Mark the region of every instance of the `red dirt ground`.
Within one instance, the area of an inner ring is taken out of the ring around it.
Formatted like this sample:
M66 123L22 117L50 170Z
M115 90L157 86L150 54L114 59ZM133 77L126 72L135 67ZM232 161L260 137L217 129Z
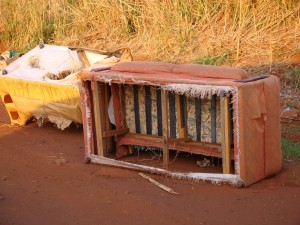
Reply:
M157 224L210 224L233 225L237 224L250 225L257 224L264 225L300 225L300 162L284 162L284 168L278 175L255 184L249 187L241 189L229 186L224 186L201 182L197 183L175 180L152 175L152 177L174 189L180 195L170 195L139 176L138 172L83 163L83 153L84 147L82 130L73 127L63 131L57 129L50 123L39 129L36 124L32 123L24 127L13 127L9 125L6 112L0 103L0 225L29 225L103 224Z

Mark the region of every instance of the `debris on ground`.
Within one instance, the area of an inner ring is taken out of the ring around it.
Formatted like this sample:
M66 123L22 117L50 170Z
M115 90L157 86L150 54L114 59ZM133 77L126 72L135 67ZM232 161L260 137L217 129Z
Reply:
M0 54L0 70L4 69L5 67L20 57L21 55L20 53L9 50L6 51Z
M204 160L197 161L197 166L202 167L214 167L214 166L211 162L211 161L206 158L202 159Z
M176 192L172 189L160 183L149 176L146 175L140 172L139 175L151 182L151 183L164 190L171 194L177 194L175 195L180 194Z
M300 110L292 107L290 106L289 106L283 110L280 116L281 118L281 122L285 123L286 122L293 120L294 121L300 121Z

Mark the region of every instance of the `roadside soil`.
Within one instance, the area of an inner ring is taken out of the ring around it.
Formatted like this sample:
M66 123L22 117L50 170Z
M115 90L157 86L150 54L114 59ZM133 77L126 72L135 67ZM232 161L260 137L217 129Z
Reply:
M1 102L0 107L0 225L38 225L99 224L103 225L108 224L173 224L207 224L212 225L216 224L271 225L300 225L300 161L284 161L283 169L278 175L264 180L245 188L239 188L202 182L190 182L151 175L150 176L175 190L180 195L172 195L158 188L143 178L139 176L137 172L91 164L83 164L84 146L82 129L78 129L74 126L63 131L59 130L49 123L40 129L35 122L23 127L11 126L6 112Z

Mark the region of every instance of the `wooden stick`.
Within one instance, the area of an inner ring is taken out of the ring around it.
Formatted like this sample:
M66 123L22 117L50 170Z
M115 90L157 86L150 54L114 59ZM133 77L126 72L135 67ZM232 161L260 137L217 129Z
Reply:
M122 135L128 133L129 133L129 128L118 128L120 129L112 130L104 131L103 133L103 137L107 137L116 136Z
M229 97L228 97L224 96L226 97L221 97L221 114L222 130L221 139L222 153L222 157L223 173L226 174L230 174L231 166L230 151L231 147L230 138L230 121L229 102Z
M211 141L212 143L216 143L217 133L216 134L217 122L217 111L216 104L217 100L216 97L218 96L214 95L213 95L211 99Z
M176 103L177 119L177 124L179 133L179 137L182 138L186 138L187 136L187 131L185 127L184 126L184 122L183 122L184 120L183 115L182 102L180 96L181 95L176 94Z
M168 149L176 150L177 151L181 151L198 154L202 154L207 156L216 157L222 158L221 144L217 144L201 142L192 141L191 139L187 138L168 138ZM143 134L132 133L128 133L119 137L118 145L137 146L155 147L159 148L163 148L164 145L162 136L151 135ZM233 161L234 157L232 153L230 156Z
M106 126L106 122L105 122L108 118L108 109L107 111L108 105L106 109L105 104L105 86L108 85L104 83L100 83L99 88L99 99L100 99L99 103L99 107L101 119L101 130L102 132L107 130L108 129ZM102 136L103 149L103 153L104 155L108 153L108 148L107 144L108 140ZM107 117L106 115L107 113Z
M118 84L111 84L111 90L113 101L114 109L114 113L116 125L116 130L125 128L124 126L123 128L124 121L124 117L123 119L124 113L121 111L123 110L122 107L121 101L123 97L124 96L120 96L121 92L120 91L121 86ZM127 146L120 146L118 143L120 138L116 137L117 148L116 151L116 157L119 158L123 156L128 155L129 151Z
M145 105L146 121L146 133L148 134L152 134L152 112L151 114L152 108L152 103L151 94L151 90L150 86L144 86L145 98Z
M104 106L105 124L105 129L103 130L107 131L112 129L112 126L109 119L108 111L109 99L110 101L109 89L108 84L104 83ZM112 137L107 137L106 140L106 150L108 151L107 153L111 152L112 148L112 141L113 141ZM105 135L102 136L105 137Z
M162 120L163 138L163 165L166 170L168 168L169 160L169 152L168 141L169 135L168 116L168 91L163 90L161 91L162 109Z
M125 98L125 92L124 85L119 85L119 94L120 102L121 118L121 123L122 127L126 127L127 126L126 123L126 113Z
M99 85L97 81L92 84L93 86L93 99L94 111L95 123L96 135L96 139L97 145L98 155L103 156L104 156L103 142L102 131L102 122L104 122L100 119L102 119L100 106L99 89Z
M134 113L135 123L136 133L141 133L140 119L140 115L139 108L140 108L139 103L139 86L137 85L133 85L133 90L134 106Z
M158 187L168 192L169 193L178 195L176 194L180 194L176 192L172 189L160 183L149 176L146 175L140 172L139 175L146 179Z

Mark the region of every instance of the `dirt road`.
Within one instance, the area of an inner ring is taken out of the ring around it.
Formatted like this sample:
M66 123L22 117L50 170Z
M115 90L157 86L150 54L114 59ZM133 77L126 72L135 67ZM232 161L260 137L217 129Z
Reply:
M159 176L151 176L174 189L179 195L174 196L163 191L139 176L137 172L83 163L83 151L84 147L82 130L73 127L64 131L60 131L50 124L46 124L43 128L39 128L33 123L23 127L11 127L8 123L6 112L0 106L0 225L40 225L109 224L123 225L128 224L223 224L241 224L300 225L300 162L285 162L283 171L278 175L248 187L240 189L228 186L215 185L208 183L195 183L164 178Z

